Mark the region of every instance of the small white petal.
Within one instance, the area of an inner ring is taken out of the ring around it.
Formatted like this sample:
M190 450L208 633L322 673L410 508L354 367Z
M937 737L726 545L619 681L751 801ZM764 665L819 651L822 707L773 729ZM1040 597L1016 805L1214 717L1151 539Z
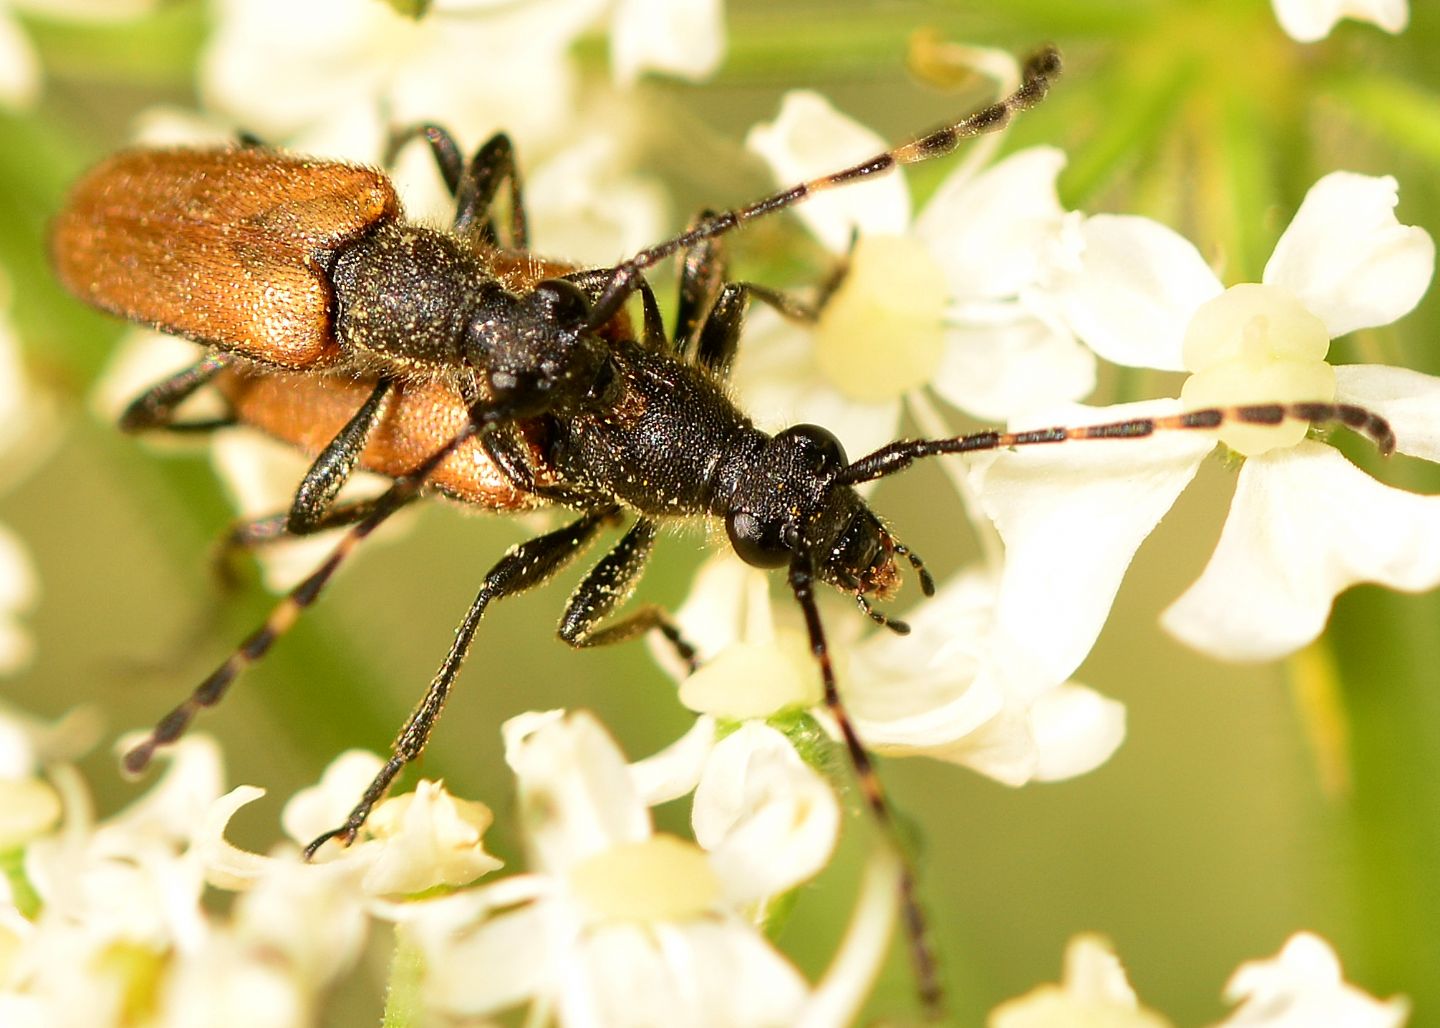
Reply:
M362 883L366 892L373 895L414 895L436 887L465 885L502 866L502 862L484 850L483 835L494 819L489 808L477 802L460 800L444 789L441 783L422 780L413 792L393 797L375 809L365 827L382 845L376 848L376 855Z
M1111 945L1097 936L1085 934L1074 937L1066 948L1062 985L1043 985L996 1008L987 1022L989 1028L1066 1028L1082 1025L1092 1028L1168 1028L1170 1022L1141 1006Z
M1424 229L1401 225L1393 213L1398 201L1398 186L1393 176L1375 177L1337 171L1319 180L1308 192L1289 227L1281 237L1263 275L1264 284L1285 287L1324 321L1333 338L1366 327L1388 324L1411 310L1423 295L1432 277L1435 259L1434 241Z
M164 774L144 795L107 822L108 827L175 840L188 839L198 819L220 796L223 788L224 772L219 746L213 738L201 732L181 738L176 744L157 751L157 762L164 762ZM144 734L132 733L119 739L118 750L124 752L144 738Z
M695 838L706 849L732 903L742 905L782 893L809 879L827 865L839 832L840 808L828 783L802 761L787 739L772 728L752 721L717 743L696 791L692 815Z
M728 919L651 927L615 925L593 933L585 942L578 965L566 971L573 984L561 999L560 1023L640 1028L655 1025L711 1025L762 1026L791 1024L805 999L805 983L796 970L749 925Z
M720 0L620 0L613 16L611 28L612 64L616 79L623 84L633 83L644 71L653 70L693 81L706 79L718 66L725 50L724 11Z
M1412 592L1440 585L1440 497L1420 496L1382 485L1352 465L1331 446L1305 441L1295 448L1248 459L1241 470L1234 500L1214 555L1199 579L1161 617L1167 630L1189 645L1225 659L1248 661L1276 659L1307 645L1323 631L1334 596L1355 583L1373 582Z
M494 916L475 925L451 924L444 919L423 917L410 924L425 955L425 994L427 1002L438 1009L461 1014L484 1015L508 1007L540 992L552 972L555 924L547 903L542 901ZM443 911L437 907L446 900L435 901L437 915Z
M329 764L316 785L299 790L286 804L281 814L281 823L287 835L302 847L324 833L342 825L383 764L382 758L371 752L355 749L343 752ZM341 856L342 850L338 843L328 844L316 854L320 858Z
M534 856L532 867L560 873L579 861L621 843L643 841L652 835L649 814L637 791L622 752L593 715L580 710L556 719L549 715L526 715L505 724L506 760L515 772L528 841Z
M1119 584L1136 550L1192 478L1214 443L1205 433L1174 432L1143 439L1110 439L1028 448L977 461L973 475L983 509L992 518L1007 548L996 608L994 660L1007 682L1036 694L1068 679L1089 651L1107 617ZM1176 401L1152 401L1104 408L1076 407L1053 412L1048 424L1094 424L1177 412ZM1039 427L1039 420L1027 417L1021 427Z
M834 109L822 95L807 91L787 92L775 122L755 126L747 137L746 146L766 159L777 181L784 187L858 163L887 149L887 141ZM908 188L902 176L894 173L813 197L795 208L796 214L830 250L840 255L847 251L854 230L864 234L903 235L909 224L910 202Z
M191 851L204 869L207 881L220 888L235 890L248 888L263 878L270 869L278 863L277 859L239 849L228 841L224 834L229 822L240 808L263 797L266 790L251 786L239 786L210 804L196 824L191 841Z
M1391 34L1402 32L1408 23L1409 9L1407 0L1272 0L1277 19L1286 33L1299 42L1315 42L1327 36L1341 18L1348 17L1373 23Z
M935 392L961 410L988 421L999 421L1084 398L1095 386L1097 362L1093 351L1080 344L1064 326L1051 325L1032 315L1020 304L1006 304L981 311L971 308L953 312L942 359L931 384Z
M1399 1028L1408 1020L1409 1003L1401 997L1382 1002L1344 981L1338 959L1328 944L1316 935L1302 932L1292 936L1274 959L1248 962L1236 971L1225 987L1225 998L1241 1006L1217 1028Z
M1107 761L1124 739L1126 727L1126 712L1123 704L1076 683L1069 682L1039 696L1031 706L1030 717L1038 758L1035 779L1041 781L1057 781L1087 773Z
M696 719L695 724L676 742L647 758L637 761L630 765L630 772L637 791L646 805L651 807L676 799L693 791L698 784L706 762L715 744L717 728L714 719L703 716Z
M265 953L272 961L282 956L285 964L309 990L316 990L353 963L364 941L368 922L365 906L366 898L358 883L364 866L354 863L313 864L303 861L297 853L285 859L273 859L250 889L236 899L232 919L236 934L255 950Z
M1407 369L1380 365L1341 365L1334 367L1337 390L1336 401L1362 406L1386 418L1396 434L1396 451L1440 463L1440 378Z
M1079 252L1067 258L1058 258L1051 272L1051 289L1057 306L1077 335L1100 356L1121 365L1183 371L1182 342L1190 317L1202 303L1221 292L1221 283L1192 244L1169 228L1143 217L1099 215L1086 219L1079 230Z
M1066 161L1063 152L1051 147L1035 147L1012 154L972 178L950 175L915 220L914 234L924 241L946 272L951 297L960 300L1009 298L1036 280L1042 242L1058 232L1064 213L1056 192L1055 179Z

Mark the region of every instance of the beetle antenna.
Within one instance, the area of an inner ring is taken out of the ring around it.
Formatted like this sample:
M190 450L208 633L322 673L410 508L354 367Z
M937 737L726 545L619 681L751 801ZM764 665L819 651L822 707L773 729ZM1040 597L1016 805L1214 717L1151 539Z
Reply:
M738 208L716 213L697 221L688 231L647 248L612 268L610 281L590 312L588 327L594 330L610 320L637 285L641 272L673 254L732 231L748 221L791 207L816 194L883 174L896 168L948 155L966 140L1005 128L1016 113L1037 106L1047 94L1051 82L1061 71L1061 58L1057 48L1049 45L1031 56L1023 67L1021 84L1013 93L954 122L945 125L842 170L799 183Z
M798 554L789 567L788 582L804 615L811 651L819 666L823 685L825 709L838 727L854 773L867 806L887 843L896 853L900 864L899 887L901 908L921 999L929 1016L938 1021L943 1015L943 995L927 925L917 897L915 871L901 841L892 809L869 753L861 741L840 697L814 591L815 575L813 560L808 552Z
M991 451L1079 440L1147 438L1161 432L1184 430L1215 430L1230 422L1272 426L1287 421L1307 421L1314 425L1339 423L1369 438L1383 456L1389 456L1395 449L1397 437L1386 418L1361 406L1339 403L1301 402L1258 404L1208 408L1173 415L1144 417L1093 425L1067 427L1061 426L1012 432L986 431L946 439L903 440L886 446L854 462L836 476L835 482L850 486L892 475L910 466L916 460L937 455Z
M122 762L126 772L136 776L146 769L158 748L177 741L202 709L217 705L238 675L265 655L276 641L292 627L302 612L314 602L334 574L361 542L398 510L416 498L429 475L462 444L481 431L481 426L473 416L457 434L410 473L397 479L377 500L370 513L346 532L324 562L277 603L262 625L248 636L231 655L184 700L157 723L148 736L124 755Z

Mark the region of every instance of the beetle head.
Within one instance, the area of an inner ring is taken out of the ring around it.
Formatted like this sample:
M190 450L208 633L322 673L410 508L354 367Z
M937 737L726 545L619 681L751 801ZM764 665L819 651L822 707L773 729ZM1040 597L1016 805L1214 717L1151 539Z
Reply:
M836 436L820 426L804 424L789 428L768 440L750 473L736 489L725 516L726 531L737 555L753 566L768 568L787 566L798 558L806 559L819 578L848 593L886 598L894 594L900 582L894 558L896 542L853 487L835 482L848 461Z

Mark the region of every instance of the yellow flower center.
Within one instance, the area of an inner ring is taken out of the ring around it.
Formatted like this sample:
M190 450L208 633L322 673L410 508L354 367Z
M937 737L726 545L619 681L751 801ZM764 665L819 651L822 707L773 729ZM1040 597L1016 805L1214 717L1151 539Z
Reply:
M585 859L570 870L568 880L572 893L587 906L595 919L654 922L696 919L713 909L721 894L721 885L705 853L695 845L672 835L658 834L644 841L619 844Z
M1330 340L1324 323L1285 290L1259 283L1234 286L1200 307L1189 324L1182 349L1185 364L1193 373L1182 388L1181 399L1188 410L1262 403L1333 402L1336 390L1334 370L1325 360ZM1309 426L1305 421L1287 421L1274 427L1230 422L1217 433L1224 444L1242 455L1253 456L1278 447L1293 446L1304 438Z
M943 320L948 289L942 270L920 240L898 236L862 236L854 250L844 280L822 310L815 332L816 358L821 371L839 392L858 402L875 403L893 400L930 380L938 366L943 350Z

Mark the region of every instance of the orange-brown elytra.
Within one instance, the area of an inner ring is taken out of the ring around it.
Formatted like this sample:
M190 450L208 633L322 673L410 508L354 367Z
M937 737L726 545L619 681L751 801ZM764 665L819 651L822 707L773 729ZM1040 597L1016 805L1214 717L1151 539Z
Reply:
M608 526L629 519L629 530L581 581L564 610L558 633L572 647L600 645L659 630L687 661L695 655L664 612L649 605L612 620L639 580L663 520L700 517L722 526L735 553L754 566L786 569L788 586L802 610L825 698L876 823L899 850L886 792L842 704L815 599L817 581L850 594L870 618L901 633L906 628L870 605L898 589L901 558L933 589L921 563L873 513L854 487L933 455L1212 428L1223 421L1330 420L1360 428L1387 448L1393 441L1383 420L1357 408L1317 404L1257 405L1095 426L896 442L852 463L831 433L814 424L763 433L735 406L724 386L750 298L774 304L790 317L814 316L813 309L761 287L727 281L719 236L831 188L944 154L1041 101L1060 65L1049 48L1028 61L1018 90L981 111L857 164L714 215L610 268L581 269L528 254L521 192L509 140L497 135L466 164L449 135L429 125L405 135L426 140L457 203L448 232L406 222L387 179L376 170L253 149L131 151L101 165L77 186L51 237L56 268L77 296L136 321L175 331L210 347L194 366L154 386L131 405L123 422L128 428L206 429L218 422L183 422L177 414L188 395L209 384L230 402L230 420L258 428L315 456L289 510L239 526L232 539L243 546L345 524L351 527L333 552L125 761L142 770L156 748L173 741L296 621L350 554L385 518L427 490L494 511L549 504L578 512L572 522L512 549L491 568L429 687L393 743L391 756L342 825L311 843L310 853L330 837L350 842L399 772L423 750L488 604L546 582ZM902 898L922 997L935 1011L941 994L909 863L902 861ZM666 333L643 272L677 252L683 255L675 325ZM343 505L335 494L357 464L394 480L378 497ZM642 304L638 327L626 317L625 303L638 293ZM503 188L508 192L507 219L493 209Z

